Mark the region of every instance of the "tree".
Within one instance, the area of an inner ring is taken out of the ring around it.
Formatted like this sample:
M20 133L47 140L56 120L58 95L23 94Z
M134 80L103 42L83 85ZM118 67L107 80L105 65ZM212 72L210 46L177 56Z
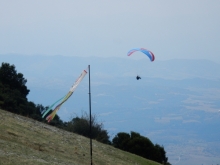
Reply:
M135 154L139 155L148 159L154 160L152 158L152 152L154 148L154 146L152 142L146 137L142 136L138 133L134 132L131 132L131 138L128 144L129 148L129 150L128 151Z
M113 146L120 149L136 154L145 158L153 160L158 162L167 164L168 157L167 159L166 154L164 148L157 144L155 145L146 137L142 136L138 133L134 132L131 131L130 135L127 133L122 132L117 134L113 139L112 142Z
M22 73L17 73L16 69L15 71L15 66L8 63L2 63L2 66L0 68L0 80L2 84L7 85L10 89L15 90L13 89L19 90L23 97L26 97L28 95L29 91L26 86L25 83L26 85L27 80L24 78Z
M128 151L128 144L130 140L130 136L129 134L124 132L121 132L119 133L113 138L112 143L114 147L121 149L125 151Z
M2 65L0 68L0 108L7 110L11 112L22 114L25 114L25 108L24 108L27 101L26 97L29 92L29 91L25 85L27 81L28 80L24 79L23 74L19 73L15 70L15 66L7 63L2 63Z
M22 73L17 73L17 72L14 65L11 65L7 63L2 63L2 65L0 68L0 108L15 113L26 116L31 117L38 120L42 120L40 113L37 106L32 102L28 102L27 98L26 98L29 93L30 89L27 89L26 84L27 80L24 78Z
M163 146L161 146L158 144L155 145L154 154L154 160L156 160L158 162L166 164L168 160L168 157L166 157L166 153Z
M70 122L67 122L67 130L84 136L89 138L90 136L90 118L88 114L84 112L84 113L81 117L77 117L73 118ZM96 116L94 115L92 115L91 122L91 127L92 131L91 134L91 138L103 143L107 144L111 144L110 140L109 139L108 133L107 131L103 129L103 124L98 124L98 122L96 120Z

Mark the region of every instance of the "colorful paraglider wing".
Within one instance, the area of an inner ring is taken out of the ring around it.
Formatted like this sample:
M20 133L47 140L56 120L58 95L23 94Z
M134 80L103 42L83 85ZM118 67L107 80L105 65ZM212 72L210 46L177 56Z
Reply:
M150 51L144 48L133 48L135 49L131 49L127 54L127 56L131 56L134 52L139 51L143 53L149 57L152 62L153 60L154 62L155 58L154 54Z

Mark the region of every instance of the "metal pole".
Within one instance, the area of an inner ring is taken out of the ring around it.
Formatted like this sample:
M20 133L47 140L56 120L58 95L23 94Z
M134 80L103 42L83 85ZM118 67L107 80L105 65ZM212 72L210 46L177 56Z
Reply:
M88 66L89 74L89 103L90 117L90 151L91 161L91 165L92 165L92 122L91 119L92 121L91 117L92 119L91 112L91 95L90 80L90 65Z

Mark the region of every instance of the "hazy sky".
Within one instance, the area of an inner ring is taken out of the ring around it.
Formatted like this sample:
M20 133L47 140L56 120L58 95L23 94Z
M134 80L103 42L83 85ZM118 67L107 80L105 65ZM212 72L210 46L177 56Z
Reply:
M31 55L34 54L55 55L76 56L95 56L108 57L112 56L125 57L128 50L137 47L144 47L153 51L157 59L164 60L177 58L208 59L215 61L220 62L220 0L126 0L77 0L0 0L0 54L15 53Z

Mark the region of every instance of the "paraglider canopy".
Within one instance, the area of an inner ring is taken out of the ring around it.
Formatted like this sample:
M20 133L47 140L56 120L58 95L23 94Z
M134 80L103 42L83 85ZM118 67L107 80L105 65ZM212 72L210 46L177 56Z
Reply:
M134 52L139 51L143 53L149 57L152 62L156 59L155 58L154 54L150 51L144 48L133 48L135 49L131 49L127 54L127 56L131 56Z

